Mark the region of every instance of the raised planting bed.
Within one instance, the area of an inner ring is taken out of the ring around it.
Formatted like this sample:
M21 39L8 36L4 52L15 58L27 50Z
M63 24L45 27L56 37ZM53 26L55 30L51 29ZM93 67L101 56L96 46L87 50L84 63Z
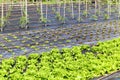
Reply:
M12 58L7 59L3 59L0 64L0 78L4 80L6 79L10 79L14 80L18 79L37 79L56 80L60 80L58 79L65 80L93 80L97 77L102 76L113 73L114 72L118 70L119 72L120 68L120 38L115 38L117 39L109 40L104 42L100 42L95 46L84 45L78 46L74 46L71 48L62 48L61 50L57 48L55 48L48 52L39 53L35 53L27 55L23 55ZM97 78L97 80L103 80L106 78L104 77L100 77L102 78ZM108 79L110 80L110 78Z
M58 49L65 47L71 47L76 45L87 44L96 44L96 42L101 41L108 40L117 37L119 37L119 30L120 30L117 22L113 20L114 21L98 22L87 23L81 24L65 25L57 27L52 27L54 28L49 27L37 28L26 30L22 29L24 30L15 31L14 33L14 30L11 32L4 33L0 34L0 49L1 53L0 54L3 55L3 58L7 58L12 56L16 56L24 54L29 54L33 52L41 52L45 51L50 50L55 47L60 48ZM113 25L117 24L116 25L116 26ZM109 25L110 24L112 25Z
M116 4L111 4L110 7L108 3L103 4L101 3L96 4L98 5L97 6L96 8L94 3L90 3L86 4L85 1L80 2L82 3L77 2L75 3L69 2L71 3L64 3L48 4L38 3L30 5L30 4L23 6L28 9L24 11L28 12L27 13L28 24L29 28L34 28L36 26L38 28L42 26L46 26L51 27L55 26L56 27L62 26L64 24L68 25L71 24L87 23L96 22L94 21L101 22L102 22L106 20L118 20L119 23L119 13L118 8L120 7ZM8 23L4 24L6 26L3 26L5 32L8 32L12 30L17 31L22 28L19 27L23 24L20 21L21 17L25 17L27 16L23 16L24 9L23 11L20 3L15 3L13 4L8 4L4 5L3 4L4 8L0 7L0 10L4 9L3 13L1 12L0 11L0 15L4 15L3 18L5 18ZM22 21L24 20L23 18ZM99 8L100 6L100 10ZM9 16L6 16L7 15ZM4 20L3 21L4 23Z

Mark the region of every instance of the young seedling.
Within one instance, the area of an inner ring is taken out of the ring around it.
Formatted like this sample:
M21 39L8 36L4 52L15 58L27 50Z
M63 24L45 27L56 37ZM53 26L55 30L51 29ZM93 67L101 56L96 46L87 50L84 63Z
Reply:
M48 15L48 5L46 3L46 17L45 17L47 21ZM48 0L45 1L48 3Z
M56 12L56 19L59 21L63 22L64 21L64 17L61 16L60 13Z
M40 18L41 23L43 23L46 27L47 20L42 14Z
M56 0L57 2L56 1L57 5L57 12L59 12L59 14L61 9L60 8L61 5L60 0Z
M104 14L104 18L105 20L109 19L109 15L108 14Z
M40 14L40 2L36 3L37 7L37 13Z
M85 0L85 7L86 17L87 19L88 13L88 0Z
M98 0L98 13L100 17L101 14L101 0Z
M22 5L21 3L21 15L22 15L20 19L20 28L23 28L28 29L29 26L28 25L29 22L27 10L27 0L25 0L25 2L24 0ZM20 2L22 3L22 1Z
M93 14L92 18L94 21L98 20L98 16L94 15Z
M118 5L118 18L120 18L120 0L119 0ZM117 2L116 3L117 5Z
M1 9L1 16L0 29L1 33L2 32L4 28L5 24L4 26L4 11L3 6L4 8L3 1L4 0L2 0Z
M95 15L97 15L97 0L95 0Z
M108 8L108 15L110 18L111 12L111 0L107 0Z
M80 16L81 12L81 0L79 0L78 12L79 14L78 18L78 22L82 21L81 20L81 14Z
M46 3L46 10L45 14L46 14L44 18L43 9L43 5L42 0L40 0L40 19L39 19L41 23L43 23L46 27L47 19L48 15L47 17L48 13L47 14L48 7Z
M64 0L64 19L66 18L66 0ZM64 21L63 19L63 23L65 23L65 19Z
M74 9L73 0L69 0L71 1L71 9L72 11L71 16L73 20L74 18Z

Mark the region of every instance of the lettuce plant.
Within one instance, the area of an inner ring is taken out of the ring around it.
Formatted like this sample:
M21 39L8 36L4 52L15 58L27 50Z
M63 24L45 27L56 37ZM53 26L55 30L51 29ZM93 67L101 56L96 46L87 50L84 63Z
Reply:
M59 79L66 80L88 80L92 79L96 77L103 76L103 75L111 73L120 69L120 49L119 51L120 45L120 38L117 38L115 39L103 42L99 42L97 45L91 46L87 45L75 46L71 48L64 48L60 50L57 48L55 48L48 52L44 52L41 54L34 53L27 56L19 56L15 58L5 59L2 60L0 64L0 78L4 80L4 79L8 80L7 79L15 80L18 79L22 80L27 79L34 79L34 80L39 79L43 79L47 80L50 79L54 80Z

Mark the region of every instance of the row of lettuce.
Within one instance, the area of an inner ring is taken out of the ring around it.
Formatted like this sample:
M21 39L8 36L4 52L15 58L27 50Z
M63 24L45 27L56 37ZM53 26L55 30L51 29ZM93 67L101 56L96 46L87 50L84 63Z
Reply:
M60 50L56 48L51 50L50 52L45 52L41 54L34 53L27 56L19 56L15 58L3 59L0 64L0 79L3 80L87 80L107 74L111 73L120 69L120 38L119 38L108 41L102 42L98 42L98 44L94 46L85 45L79 46L75 46L71 48L64 48Z

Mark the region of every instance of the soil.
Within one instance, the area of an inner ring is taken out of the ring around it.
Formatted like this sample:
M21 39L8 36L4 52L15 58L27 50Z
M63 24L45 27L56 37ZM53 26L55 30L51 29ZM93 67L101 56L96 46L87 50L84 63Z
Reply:
M44 24L39 21L40 16L37 11L36 5L30 5L28 6L29 24L28 23L29 28L27 29L22 29L18 27L20 26L19 22L21 15L20 7L18 5L14 5L13 8L12 12L11 10L11 15L8 20L9 22L9 24L7 24L3 32L0 32L0 55L3 55L3 58L8 58L12 56L25 55L35 52L39 52L40 53L42 52L51 50L53 48L57 47L61 49L62 48L66 47L70 47L83 44L91 44L91 45L95 44L99 41L102 41L114 38L115 37L119 37L120 33L119 19L117 19L117 12L115 9L116 9L114 5L112 6L112 10L114 9L114 11L112 12L109 20L104 20L104 18L103 14L107 14L106 13L107 6L105 5L102 6L101 10L101 14L98 19L99 20L94 21L93 18L90 17L94 15L94 6L93 4L89 5L88 14L88 16L87 17L83 16L83 12L85 11L85 5L83 4L81 4L81 16L83 20L84 21L79 22L77 21L79 13L78 12L78 3L74 4L74 17L72 20L71 13L71 8L70 4L67 4L66 9L66 13L65 22L64 24L56 18L55 12L51 9L55 9L57 11L58 6L56 5L48 5L48 22L45 24L48 26L44 26ZM61 4L60 9L61 10L60 13L62 17L63 15L63 11L64 9L63 4ZM47 5L43 5L43 9L44 17L46 16L46 10L45 12L46 6Z
M92 79L95 80L120 80L120 71L117 71L110 74L107 74L104 76L97 78Z
M71 9L71 5L69 4L66 5L66 10L65 8L66 12L65 18L65 22L64 26L65 25L77 24L82 23L80 24L84 23L88 23L95 22L93 17L91 17L95 15L94 11L95 12L94 4L89 5L88 8L88 14L86 18L84 14L85 10L85 5L83 4L81 4L81 15L80 13L82 20L83 21L79 22L77 21L79 13L78 12L78 5L77 3L73 5L74 7L74 18L72 18L71 13L72 15ZM10 23L11 24L7 24L5 28L5 32L8 32L14 29L16 32L17 30L15 29L19 29L20 24L19 22L21 15L21 10L20 10L21 8L17 5L13 5L13 10L11 11L11 15L8 20ZM47 19L48 17L48 22L46 24L50 26L48 27L57 27L61 26L62 21L57 20L56 17L56 13L58 10L58 6L56 5L49 5L47 6L48 8L47 12L48 14ZM44 24L39 21L40 16L37 11L37 5L29 5L28 8L29 22L28 26L29 24L30 28L35 26L40 27L40 25ZM97 13L98 18L97 22L101 22L105 21L104 18L104 14L107 14L107 5L102 5L101 8L101 13L100 11L101 15L100 13L99 17ZM112 9L111 12L112 10L110 17L109 21L110 20L118 19L117 18L118 12L116 7L114 4L111 9ZM60 14L63 18L64 7L63 3L62 5L61 3L60 10ZM46 15L46 5L43 5L43 8L44 18ZM53 8L55 11L55 12L52 10Z

